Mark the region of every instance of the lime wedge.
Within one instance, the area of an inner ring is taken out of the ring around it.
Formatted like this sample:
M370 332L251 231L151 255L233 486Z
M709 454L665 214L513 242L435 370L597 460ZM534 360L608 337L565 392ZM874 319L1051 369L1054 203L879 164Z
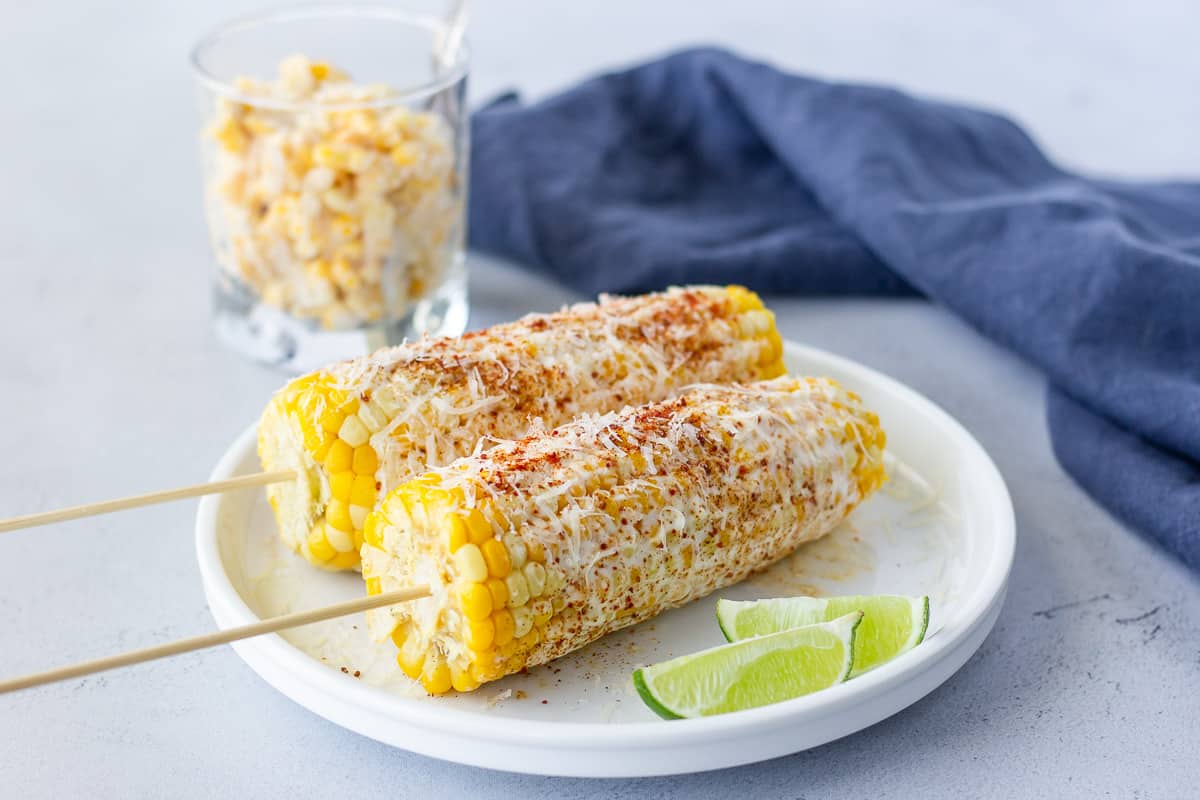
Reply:
M853 674L860 674L914 647L922 641L928 624L929 598L888 595L825 598L795 597L747 601L717 600L717 621L728 641L735 642L752 637L773 634L791 628L829 621L856 610L864 612L864 619L856 634Z
M793 629L720 646L636 670L633 675L634 684L643 701L660 716L670 719L705 716L761 706L801 696L842 682L848 677L853 662L855 631L862 618L861 612L855 612L831 621Z

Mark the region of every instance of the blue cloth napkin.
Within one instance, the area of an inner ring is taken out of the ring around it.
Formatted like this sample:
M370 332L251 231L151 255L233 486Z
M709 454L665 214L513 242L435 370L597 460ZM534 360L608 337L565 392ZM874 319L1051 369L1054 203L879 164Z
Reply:
M1080 177L1053 165L1018 126L996 114L915 98L884 88L836 84L796 76L713 49L697 49L596 79L532 107L509 95L474 116L470 224L472 245L525 262L584 292L649 290L687 282L740 282L767 293L904 295L919 291L1044 370L1049 382L1048 420L1058 461L1100 503L1200 570L1200 184L1117 182Z

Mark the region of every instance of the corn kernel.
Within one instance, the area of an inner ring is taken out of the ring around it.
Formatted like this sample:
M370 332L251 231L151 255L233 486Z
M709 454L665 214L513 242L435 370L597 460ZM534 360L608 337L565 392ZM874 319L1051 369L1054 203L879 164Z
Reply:
M349 533L354 530L354 526L350 516L348 504L338 499L331 499L326 508L326 520L331 527L344 532Z
M487 565L478 547L469 543L461 546L454 552L454 558L459 574L464 580L475 583L483 582L488 576Z
M370 577L365 580L366 588L368 595L376 595L381 593L381 579L378 577Z
M334 473L330 479L330 490L333 497L344 502L350 502L355 479L355 476L350 472Z
M485 585L480 583L471 583L460 593L460 604L464 614L469 620L477 621L487 618L491 614L493 606L491 593Z
M346 552L337 553L329 562L330 566L337 570L345 570L352 569L360 565L360 558L358 550L352 549Z
M374 506L377 496L377 491L375 487L375 479L373 475L361 475L354 476L352 487L348 498L351 503L369 508Z
M444 661L439 661L431 668L422 673L420 681L424 689L432 695L439 695L448 692L452 687L452 678L450 669Z
M514 636L519 639L529 633L533 623L533 617L528 607L523 606L511 609L514 625Z
M528 587L529 597L534 598L539 597L545 588L546 570L541 564L535 561L526 564L523 573Z
M471 509L464 513L463 520L467 529L471 543L481 545L485 542L492 539L492 532L491 525L478 509Z
M508 605L514 608L523 606L529 601L529 588L523 572L513 571L505 578L506 589L508 589L509 597Z
M309 551L313 558L320 562L325 562L333 558L338 553L328 542L324 533L324 527L323 525L314 529L308 536L307 541Z
M465 644L472 650L481 651L488 649L494 641L495 627L490 616L480 620L467 620L464 635Z
M501 647L507 644L513 640L515 633L515 624L513 614L506 609L501 608L500 610L496 611L492 618L494 629L494 643L497 647Z
M546 598L540 598L531 602L529 607L532 615L534 624L540 627L545 625L549 620L553 614L552 603Z
M512 569L517 570L522 569L527 559L527 551L524 541L517 535L510 533L505 533L503 537L503 541L510 558Z
M327 406L318 417L318 424L326 431L332 434L337 434L344 421L345 415L335 407L331 406Z
M536 540L527 543L527 556L529 560L540 562L545 562L545 556L544 547L541 542Z
M452 671L451 676L451 684L456 691L463 692L474 691L480 684L470 673L469 669L461 671Z
M504 608L507 603L509 595L506 583L501 579L494 577L488 579L485 585L491 595L493 608L500 609Z
M488 539L479 545L491 576L502 579L507 577L512 570L511 562L507 551L502 542L495 539Z
M366 476L374 476L378 468L379 464L378 456L375 451L370 445L364 444L356 447L353 452L352 465L353 472L359 475Z
M504 671L502 665L496 663L491 658L487 661L477 661L473 663L470 668L471 672L473 678L481 683L496 680L504 676Z
M374 513L369 515L363 527L363 538L366 543L377 548L382 548L383 540L383 531L385 524L378 513Z
M459 550L459 548L468 543L468 532L461 518L457 515L451 515L446 518L444 528L448 551L453 554Z
M524 651L531 651L542 639L540 632L536 627L531 627L524 635L520 636L518 641L520 649Z
M371 510L367 507L355 504L349 505L349 513L354 531L360 531L364 525L367 517Z
M376 433L386 425L388 421L388 417L380 407L375 403L368 403L360 406L359 410L357 415L371 434Z
M344 420L338 431L338 437L352 447L356 448L367 443L370 433L356 415L354 416L347 416Z
M351 471L353 462L353 449L344 441L339 438L333 442L325 459L325 468L332 474Z
M405 645L408 638L408 629L402 625L395 627L389 637L395 646L402 649Z
M415 680L421 678L425 660L425 653L417 648L407 648L401 650L397 656L397 662L402 671L410 678Z
M550 594L556 594L563 588L565 581L562 572L555 568L546 568L545 593Z

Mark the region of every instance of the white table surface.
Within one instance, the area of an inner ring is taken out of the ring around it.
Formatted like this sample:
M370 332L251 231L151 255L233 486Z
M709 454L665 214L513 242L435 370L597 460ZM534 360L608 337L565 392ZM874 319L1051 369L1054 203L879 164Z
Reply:
M1200 581L1150 543L1107 516L1064 475L1048 449L1041 377L949 315L922 302L774 300L784 335L860 360L919 389L961 420L992 454L1012 489L1020 539L1008 602L993 635L959 674L915 706L857 735L796 756L710 774L642 781L586 781L537 778L466 768L390 749L320 720L267 687L227 648L0 698L0 797L596 796L762 797L1193 796L1200 771ZM144 2L9 4L0 24L0 76L5 90L0 133L0 453L0 516L201 480L237 432L256 416L281 376L239 360L218 345L207 323L209 260L200 207L192 92L184 55L191 41L212 24L251 7L230 2L192 4ZM1054 156L1075 167L1128 176L1200 175L1197 15L1187 2L796 3L789 0L545 2L494 0L477 5L474 97L514 86L537 95L594 71L690 43L720 43L816 74L897 83L917 90L1007 109L1028 125ZM193 503L185 502L0 537L0 674L10 675L211 630L192 551ZM472 261L472 326L557 307L573 295L509 267Z

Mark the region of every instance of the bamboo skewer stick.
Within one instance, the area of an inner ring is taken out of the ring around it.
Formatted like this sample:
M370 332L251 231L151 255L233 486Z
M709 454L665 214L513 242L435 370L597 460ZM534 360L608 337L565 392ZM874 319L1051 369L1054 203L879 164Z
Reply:
M0 521L0 533L47 524L109 513L164 502L226 492L241 488L260 486L292 480L297 474L289 469L281 471L256 473L225 480L202 483L178 488L87 504L51 511L19 516Z
M311 610L269 618L247 625L197 636L146 648L35 673L0 682L0 694L83 676L215 646L325 620L421 598L431 594L428 585L419 585Z

